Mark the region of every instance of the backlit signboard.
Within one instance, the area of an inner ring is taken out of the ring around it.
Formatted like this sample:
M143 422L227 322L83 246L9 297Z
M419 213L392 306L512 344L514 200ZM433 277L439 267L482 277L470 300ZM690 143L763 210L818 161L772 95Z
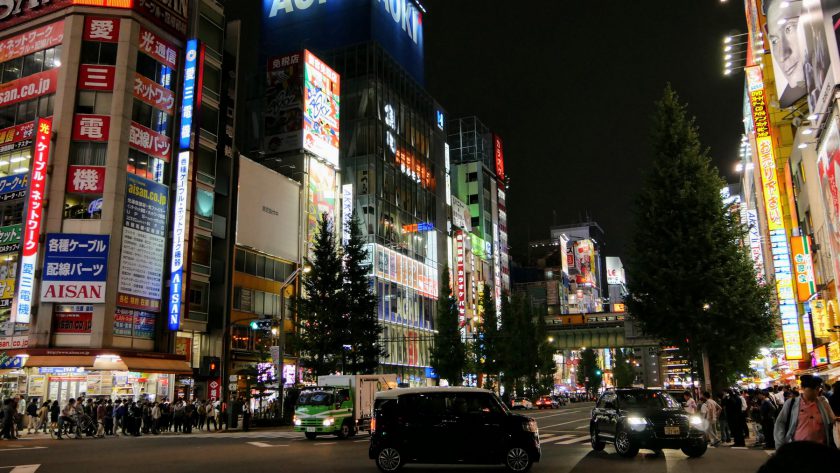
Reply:
M192 39L187 42L184 81L182 99L181 122L179 137L179 145L182 150L191 149L191 141L192 125L196 104L200 103L200 89L197 85L199 73L199 55L198 40Z
M465 259L465 236L463 231L459 230L455 234L456 263L455 280L456 299L458 304L459 324L462 328L466 323L466 282Z
M764 268L764 261L762 249L762 244L758 220L757 211L753 209L754 210L747 210L747 215L748 235L750 247L750 253L756 273L756 276L759 281L763 281L765 277Z
M807 237L800 236L791 238L791 244L794 268L796 279L797 294L799 302L806 302L816 292L816 288L813 267L810 245Z
M340 91L340 78L337 73L308 51L304 51L304 102L303 145L304 149L325 160L333 166L338 168L339 140L339 113Z
M176 195L174 207L173 222L172 260L171 265L170 292L168 326L170 330L178 330L180 323L181 298L183 289L184 247L184 242L186 230L187 185L190 155L190 151L181 151L178 156L176 170Z
M109 235L63 233L46 235L41 302L93 303L105 303L105 290L108 267L107 263L110 239Z
M349 242L350 238L353 207L353 184L344 184L342 187L342 242L345 246Z
M753 119L756 148L758 158L767 219L779 307L783 340L787 360L800 360L804 359L798 312L794 289L794 282L787 233L782 214L782 202L776 168L774 147L771 132L765 89L760 66L752 66L745 69L747 78L747 85Z
M504 164L503 145L502 140L500 136L493 134L493 142L495 165L496 174L499 181L504 182L505 178Z
M43 203L46 186L47 166L50 151L52 134L52 118L38 118L36 125L36 134L28 200L24 217L23 249L21 263L21 272L15 309L13 315L16 323L29 323L31 319L31 305L34 301L35 270L37 266L40 233L43 214Z

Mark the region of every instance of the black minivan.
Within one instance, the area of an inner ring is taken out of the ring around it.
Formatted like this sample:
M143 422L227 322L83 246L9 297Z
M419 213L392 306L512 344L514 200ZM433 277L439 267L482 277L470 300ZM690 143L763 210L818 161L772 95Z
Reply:
M369 451L369 457L374 460L381 471L388 472L398 471L405 463L470 464L504 464L510 472L525 472L540 459L541 453L536 421L532 418L511 413L500 399L491 391L475 388L451 387L397 389L376 393Z

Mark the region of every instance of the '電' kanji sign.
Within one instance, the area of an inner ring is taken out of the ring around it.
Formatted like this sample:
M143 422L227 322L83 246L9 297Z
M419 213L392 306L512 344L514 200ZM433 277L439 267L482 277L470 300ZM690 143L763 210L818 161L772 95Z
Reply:
M55 302L98 303L105 301L105 287L107 276L107 262L110 236L106 235L84 234L48 234L46 240L46 248L43 275L43 284L41 298L42 302Z
M39 118L36 123L36 136L33 154L28 200L23 218L24 225L20 275L17 295L13 312L14 321L18 323L29 323L31 319L31 305L34 298L35 270L37 263L40 233L43 213L43 203L46 186L47 168L51 144L52 132L52 118Z
M107 142L109 138L110 116L104 115L76 114L74 117L72 136L73 141L92 141Z

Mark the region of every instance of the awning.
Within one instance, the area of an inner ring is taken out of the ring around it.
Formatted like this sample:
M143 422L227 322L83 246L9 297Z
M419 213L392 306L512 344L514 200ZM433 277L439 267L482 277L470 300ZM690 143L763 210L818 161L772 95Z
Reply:
M179 374L184 374L193 375L193 370L189 363L183 360L160 359L154 358L122 357L122 361L127 367L129 371L156 373Z
M29 356L26 360L25 367L76 367L93 368L96 356Z

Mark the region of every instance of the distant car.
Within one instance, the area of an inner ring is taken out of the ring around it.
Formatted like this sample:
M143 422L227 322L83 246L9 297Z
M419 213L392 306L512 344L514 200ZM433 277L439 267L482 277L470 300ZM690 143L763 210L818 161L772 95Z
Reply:
M568 397L560 395L556 395L558 396L553 396L553 399L557 402L558 406L563 406L567 405L568 401Z
M631 458L636 456L640 448L656 450L665 449L681 449L683 453L690 457L700 457L707 451L707 442L704 435L704 422L700 416L688 414L676 400L664 390L652 389L618 389L606 391L599 399L591 414L590 429L592 450L600 451L604 449L607 442L614 444L616 452L621 456Z
M458 387L431 387L398 389L377 392L374 403L374 416L368 458L375 460L377 467L384 472L395 472L407 463L466 464L504 464L508 471L522 473L528 471L534 462L540 462L541 452L536 419L512 413L493 392L481 389Z
M550 396L542 396L535 401L535 406L539 409L554 409L559 407L558 402Z
M526 398L520 398L514 398L511 402L511 410L520 409L533 409L534 407L532 402Z

